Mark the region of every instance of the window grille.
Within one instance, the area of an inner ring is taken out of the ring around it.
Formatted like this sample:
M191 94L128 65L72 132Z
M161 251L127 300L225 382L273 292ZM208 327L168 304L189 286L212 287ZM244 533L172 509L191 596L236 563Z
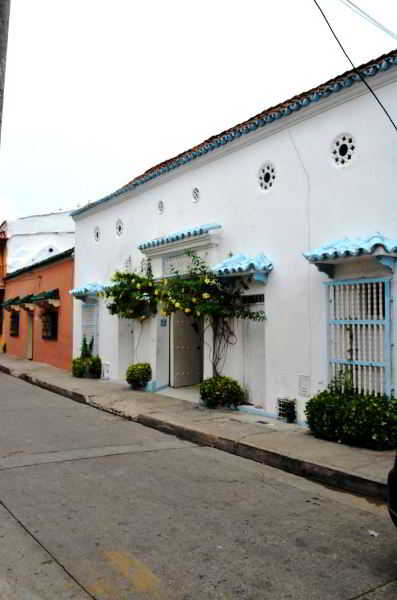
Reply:
M264 294L248 294L242 296L242 302L244 305L264 303Z
M43 315L42 320L42 338L49 340L56 340L58 336L58 311L48 311Z
M296 400L288 398L277 398L278 416L279 419L288 419L289 415L293 412L295 416L294 421L296 420Z
M19 335L19 319L20 317L19 312L13 312L11 313L10 326L10 336L14 337L18 337Z
M350 371L354 388L361 392L391 395L393 391L391 387L391 324L390 301L390 280L384 279L366 279L368 280L344 281L328 283L329 289L329 352L330 374L331 378L336 377L344 367Z

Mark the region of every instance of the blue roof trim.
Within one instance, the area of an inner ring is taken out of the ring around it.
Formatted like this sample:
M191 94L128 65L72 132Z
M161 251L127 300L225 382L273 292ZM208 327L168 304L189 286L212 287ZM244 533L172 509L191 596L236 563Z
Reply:
M173 159L154 167L142 175L137 177L123 187L104 197L72 212L72 216L83 214L91 209L134 189L158 177L190 162L216 149L226 145L245 135L265 126L270 123L308 106L341 91L362 80L356 71L358 70L363 78L372 77L393 67L397 66L397 56L394 51L388 55L385 55L377 59L372 63L360 67L355 71L350 71L319 87L295 97L289 101L282 103L273 109L268 109L244 123L236 126L227 131L213 137L194 148L185 152Z
M138 245L138 249L143 250L160 246L168 244L173 242L182 240L207 234L211 230L219 229L223 226L215 222L209 224L187 228L164 236L147 241L143 242Z
M218 275L234 275L260 272L265 273L269 273L273 268L273 264L264 253L260 253L253 257L247 255L242 253L238 253L213 266L211 270Z
M92 282L94 283L89 283L79 287L73 289L69 291L69 294L73 295L74 297L95 296L102 292L107 288L111 287L111 283L104 284L96 282Z
M345 238L334 241L303 254L306 259L313 263L325 260L336 259L347 257L372 254L376 246L382 246L387 253L397 252L397 238L389 238L378 232L365 238Z

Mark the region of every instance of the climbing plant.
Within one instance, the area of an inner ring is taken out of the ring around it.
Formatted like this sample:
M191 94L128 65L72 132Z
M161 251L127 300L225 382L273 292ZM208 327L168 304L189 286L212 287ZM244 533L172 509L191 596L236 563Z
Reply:
M251 311L243 302L243 292L245 285L240 277L220 277L211 272L205 262L191 251L185 252L191 259L186 272L172 271L170 277L154 281L150 267L146 274L117 271L112 278L112 285L102 293L108 301L107 306L111 313L126 318L143 320L156 313L159 304L161 314L167 316L179 310L192 317L194 321L204 318L205 327L210 327L213 332L213 343L211 349L211 359L214 375L218 375L228 347L237 341L233 326L234 319L247 319L260 322L265 319L265 311Z
M157 313L157 300L155 294L156 286L149 266L146 274L122 271L116 271L112 278L112 285L104 289L102 294L107 300L107 307L111 314L116 314L120 317L130 319L138 319L142 321Z
M161 314L168 315L179 310L197 319L205 317L205 325L213 330L213 342L211 350L211 359L214 375L220 375L220 368L226 353L228 346L235 344L237 340L233 327L233 319L248 319L254 321L262 321L266 318L264 311L251 311L243 302L243 293L244 285L241 278L221 277L214 275L203 260L191 251L186 251L191 260L186 272L182 274L175 270L169 278L160 281L156 293L161 303Z

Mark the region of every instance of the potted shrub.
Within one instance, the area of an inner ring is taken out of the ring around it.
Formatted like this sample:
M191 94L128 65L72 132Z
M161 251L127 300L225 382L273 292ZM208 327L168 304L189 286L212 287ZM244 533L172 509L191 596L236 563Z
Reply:
M237 381L230 377L224 376L214 376L203 381L200 385L200 393L201 399L207 408L215 408L219 406L233 407L235 408L244 403L244 392L243 390Z
M92 355L94 342L94 337L91 338L90 342L87 342L86 336L83 336L83 340L82 340L80 357L74 359L72 363L72 372L73 376L81 378L85 377L88 378L100 378L102 374L102 363L101 359L98 355L94 356Z
M143 389L150 380L152 376L152 372L151 367L149 363L136 363L129 366L126 373L126 382L130 385L132 389Z
M102 363L101 358L97 355L98 356L93 356L87 359L87 373L89 377L94 378L100 378L102 374Z
M74 377L76 377L80 378L84 377L86 371L86 367L85 360L80 357L78 358L73 359L72 364L72 373Z

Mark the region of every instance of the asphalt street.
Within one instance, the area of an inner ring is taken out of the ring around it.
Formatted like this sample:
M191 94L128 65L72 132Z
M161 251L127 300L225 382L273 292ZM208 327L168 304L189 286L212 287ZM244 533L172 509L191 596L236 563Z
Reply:
M342 493L271 468L209 448L201 447L74 402L0 373L0 600L233 600L395 600L397 596L397 531L389 520L384 507L346 493Z

